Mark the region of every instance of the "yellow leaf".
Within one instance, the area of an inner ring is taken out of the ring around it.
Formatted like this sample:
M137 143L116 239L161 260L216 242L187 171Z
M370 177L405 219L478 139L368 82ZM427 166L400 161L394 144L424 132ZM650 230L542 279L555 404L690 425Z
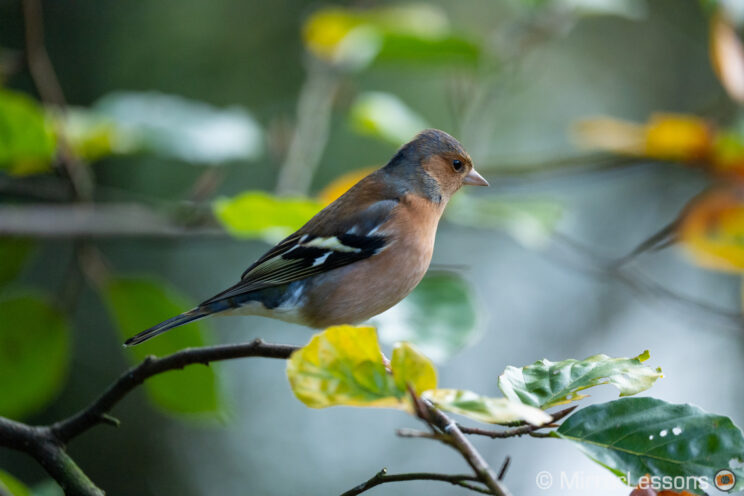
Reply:
M732 24L721 12L712 17L710 28L710 58L715 72L724 87L731 98L744 104L744 45L738 36Z
M358 169L342 175L327 185L318 195L319 201L326 205L331 203L342 195L358 182L376 169L375 167L367 167L369 168Z
M574 127L574 138L580 146L626 155L647 157L656 159L689 162L693 162L705 159L709 154L712 138L709 122L695 116L679 114L653 114L646 124L638 124L608 117L600 117L582 120Z
M504 398L493 398L481 396L468 390L444 389L435 389L423 392L422 397L431 401L440 408L481 422L495 424L504 424L519 421L525 421L534 425L543 425L551 420L551 416L538 408Z
M645 148L644 155L654 158L665 160L695 161L705 158L708 152L711 141L710 126L705 120L695 116L676 114L653 114L645 128Z
M287 375L295 396L306 405L313 408L336 406L388 407L410 411L410 403L406 385L410 384L417 391L436 386L436 374L430 361L409 345L401 344L395 348L391 364L392 374L387 368L373 327L359 327L344 325L331 327L315 335L306 346L292 354L287 364Z
M432 362L425 356L416 350L414 346L409 343L404 342L396 344L393 350L391 363L391 367L396 385L400 390L407 390L407 384L409 384L418 395L427 390L436 388L437 384L436 370Z
M303 40L308 50L316 56L327 61L334 61L339 45L354 27L360 24L360 20L351 15L347 9L329 8L318 11L307 20L303 28Z
M740 185L713 188L693 200L682 214L679 229L680 240L698 264L707 268L731 272L744 272L744 186Z

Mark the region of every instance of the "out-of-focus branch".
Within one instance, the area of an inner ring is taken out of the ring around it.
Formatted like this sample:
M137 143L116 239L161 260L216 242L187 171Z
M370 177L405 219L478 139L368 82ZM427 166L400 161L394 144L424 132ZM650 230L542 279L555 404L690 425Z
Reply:
M308 74L300 92L294 131L284 163L280 170L276 191L281 194L307 194L310 188L313 176L318 166L328 139L333 101L340 83L340 77L333 68L319 61L312 60L308 61Z
M63 114L66 110L66 100L62 89L45 46L43 12L40 0L23 0L23 10L25 25L25 37L27 61L32 78L42 100L47 103L57 106ZM58 129L57 133L59 158L64 166L78 201L90 201L93 195L94 183L88 168L76 158L69 146L62 131Z
M201 225L189 226L179 223L152 209L139 204L109 204L73 203L71 204L8 204L0 206L0 236L23 236L43 238L108 237L157 237L161 238L193 236L226 236L225 230L215 225Z
M256 357L287 359L297 347L278 344L269 344L257 339L250 343L213 346L183 350L161 358L149 357L123 374L91 404L70 417L48 426L34 426L0 417L0 446L19 451L25 452L35 458L60 485L68 496L101 496L105 493L93 483L67 453L65 447L68 442L100 423L118 425L118 421L107 413L129 393L150 377L172 370L180 369L193 364L208 364L212 362L241 358Z
M363 483L341 494L341 496L356 496L372 488L385 483L420 480L440 481L445 482L468 489L472 491L487 494L491 494L491 492L483 488L470 483L471 482L480 482L476 476L455 474L456 475L433 473L415 473L387 474L387 469L384 468L371 478Z

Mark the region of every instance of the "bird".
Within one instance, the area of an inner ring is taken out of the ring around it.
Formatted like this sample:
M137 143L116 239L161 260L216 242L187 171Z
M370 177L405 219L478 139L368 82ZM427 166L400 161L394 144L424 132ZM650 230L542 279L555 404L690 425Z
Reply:
M360 180L345 193L320 211L298 230L277 244L243 272L240 281L194 308L143 331L127 340L125 346L136 345L178 326L213 315L259 315L321 329L336 325L361 323L386 310L405 298L423 278L431 262L438 223L449 200L463 185L488 186L488 182L475 170L470 156L455 138L440 129L426 129L398 149L388 163Z

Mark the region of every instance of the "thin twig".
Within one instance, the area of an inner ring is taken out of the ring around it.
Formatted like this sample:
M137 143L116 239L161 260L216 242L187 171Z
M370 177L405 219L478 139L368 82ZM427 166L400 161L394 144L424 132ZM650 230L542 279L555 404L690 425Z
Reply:
M503 480L510 465L511 460L511 456L506 456L499 471L497 478L500 482L501 481Z
M500 431L488 429L484 429L464 426L458 424L458 426L464 434L479 435L494 438L506 438L537 434L533 437L540 437L539 433L534 432L541 429L558 427L555 422L565 417L577 408L577 406L573 406L559 411L552 415L552 421L538 426L529 424L522 425L514 428Z
M469 490L485 494L492 494L486 489L477 486L469 482L479 482L479 479L470 475L462 475L458 474L454 475L422 472L413 473L391 474L387 474L387 469L385 467L371 478L363 483L341 494L341 496L355 496L364 492L374 487L385 483L396 482L422 480L441 481L465 488Z

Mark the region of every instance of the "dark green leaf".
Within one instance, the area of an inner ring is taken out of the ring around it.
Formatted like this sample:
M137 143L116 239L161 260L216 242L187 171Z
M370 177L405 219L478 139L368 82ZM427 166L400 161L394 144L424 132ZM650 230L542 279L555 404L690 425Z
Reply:
M139 278L113 278L105 285L103 294L122 340L190 308L185 298L163 284L151 279ZM184 414L203 414L220 412L222 404L221 392L215 364L208 367L200 366L191 366L181 370L170 371L152 378L145 383L148 392L154 403L171 413ZM185 348L207 345L206 324L201 321L177 328L144 343L128 349L128 354L134 363L139 363L149 355L163 356Z
M649 358L648 350L634 358L612 358L602 354L592 356L582 360L570 359L558 362L554 362L544 359L522 368L508 366L499 378L499 386L507 398L544 409L578 400L585 397L577 392L597 385L612 384L620 390L621 396L634 395L651 387L656 380L662 376L660 369L654 369L641 364Z
M30 253L33 244L30 240L19 238L4 238L0 240L0 286L5 285L16 277L23 267L25 261Z
M744 489L744 471L741 464L744 460L744 437L740 429L727 417L707 413L698 407L686 404L671 404L655 398L625 398L581 409L566 419L556 432L557 436L575 442L585 454L619 476L630 476L628 483L635 485L639 478L647 474L659 476L705 477L708 484L712 484L717 471L725 468L733 471L737 478L736 490ZM695 488L691 483L687 491L702 493L706 487Z
M48 170L55 153L55 138L40 106L30 98L23 94L6 90L0 90L0 169L6 169L15 174L26 174Z
M40 410L56 397L65 381L69 362L70 332L65 318L42 297L30 294L2 298L0 302L0 371L0 415L15 418L20 418Z
M425 354L437 362L443 361L475 341L480 333L477 324L477 306L468 283L458 275L445 272L435 272L427 275L411 294L394 308L372 319L378 325L381 341L391 344L398 341L409 341L416 345Z

